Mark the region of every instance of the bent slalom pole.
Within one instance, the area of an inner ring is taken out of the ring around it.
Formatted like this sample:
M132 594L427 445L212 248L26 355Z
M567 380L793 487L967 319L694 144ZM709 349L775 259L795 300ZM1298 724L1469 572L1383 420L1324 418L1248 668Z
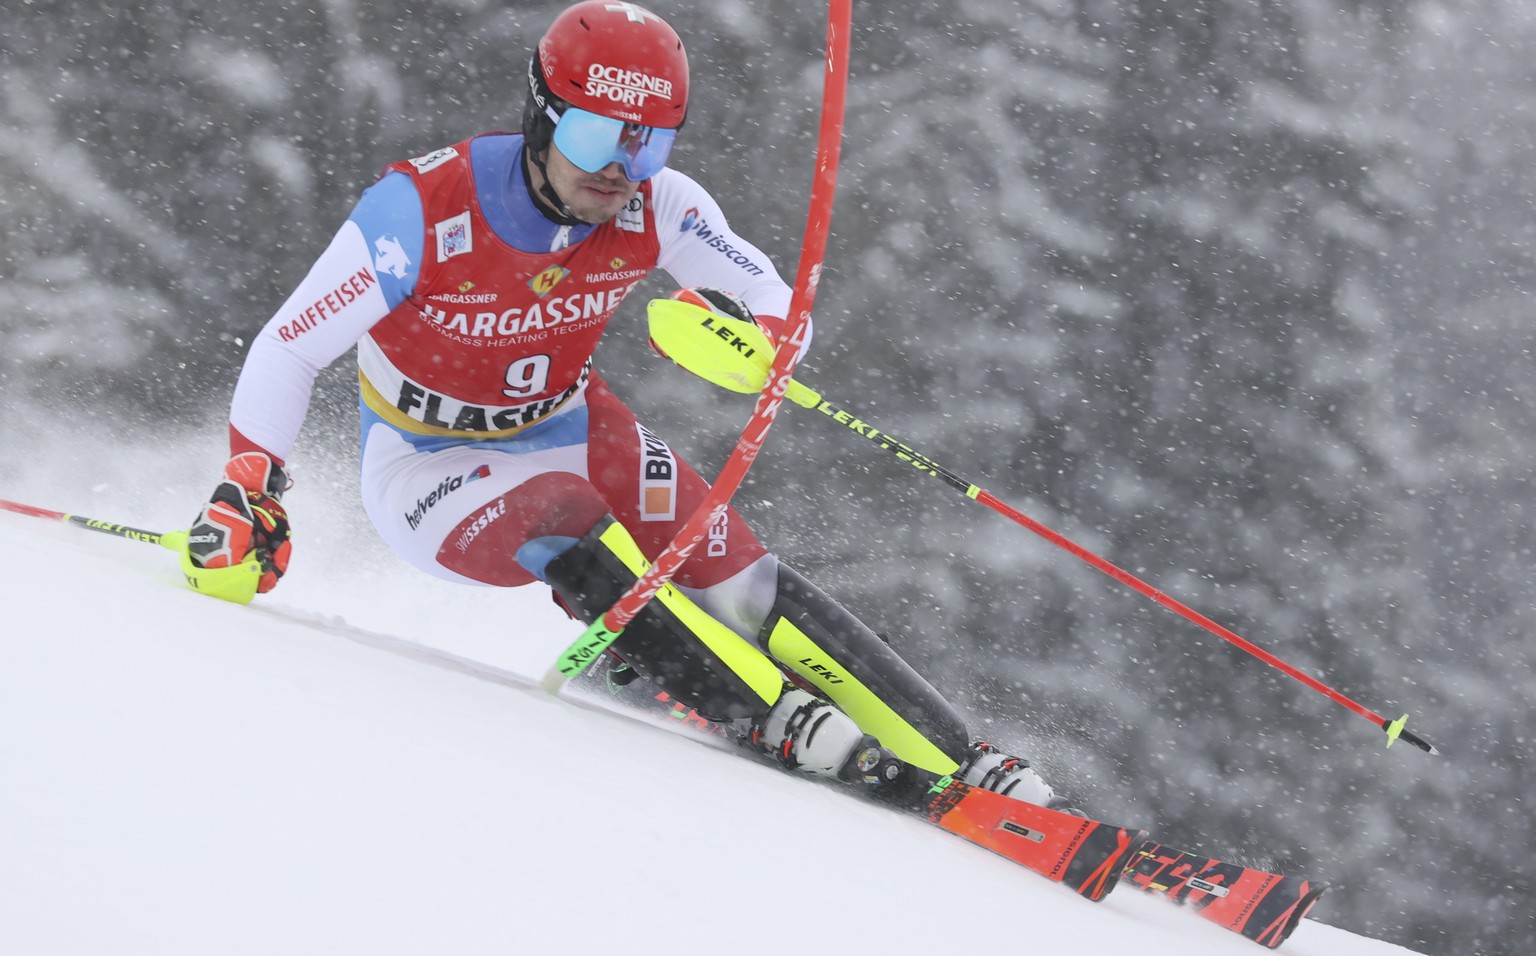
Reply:
M1405 728L1407 714L1394 721L1385 718L1085 548L1027 516L898 439L825 400L820 393L791 379L784 393L788 401L823 414L929 476L939 479L970 498L1010 519L1127 586L1252 655L1385 730L1389 744L1400 738L1429 754L1438 754L1436 747ZM750 323L725 320L687 302L657 299L647 305L651 337L661 351L678 364L714 384L732 391L749 392L761 387L767 355L772 354L765 336Z
M555 693L607 649L659 591L669 582L722 514L758 454L781 405L802 348L823 263L835 191L847 82L852 0L831 0L829 11L822 112L804 243L784 331L762 385L751 417L710 491L665 550L609 610L599 617L555 660L540 684L547 692Z
M226 568L202 568L192 563L187 549L188 533L184 531L153 532L100 520L0 499L0 510L61 522L77 527L134 541L158 545L180 555L182 571L190 587L208 595L239 604L249 604L254 597L262 572L261 562L249 554L242 562Z

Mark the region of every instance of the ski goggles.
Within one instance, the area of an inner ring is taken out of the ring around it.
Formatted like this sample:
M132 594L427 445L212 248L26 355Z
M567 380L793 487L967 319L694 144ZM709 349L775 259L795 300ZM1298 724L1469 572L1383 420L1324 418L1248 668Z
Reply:
M611 163L620 163L628 180L637 183L651 178L665 167L679 130L638 125L603 116L574 107L569 107L559 115L550 109L545 112L556 122L552 142L573 165L588 173L596 173Z

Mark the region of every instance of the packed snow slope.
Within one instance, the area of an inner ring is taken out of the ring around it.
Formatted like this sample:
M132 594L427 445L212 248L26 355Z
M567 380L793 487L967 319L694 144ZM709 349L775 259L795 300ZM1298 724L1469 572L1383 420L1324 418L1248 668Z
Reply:
M801 954L1007 948L1038 953L1251 956L1261 949L1166 901L1123 887L1100 905L914 820L640 722L552 698L518 681L539 673L575 629L537 591L501 592L440 584L406 568L336 522L303 522L293 569L285 585L248 608L221 603L185 589L169 551L0 511L0 769L0 951L10 956L312 954L672 953ZM1376 956L1409 951L1312 921L1301 926L1283 951L1318 956ZM91 516L154 527L122 508ZM87 512L70 500L30 503Z

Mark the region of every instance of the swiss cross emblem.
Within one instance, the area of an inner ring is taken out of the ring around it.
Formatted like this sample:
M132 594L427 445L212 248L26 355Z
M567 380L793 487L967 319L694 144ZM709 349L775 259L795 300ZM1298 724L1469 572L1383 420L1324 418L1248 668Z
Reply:
M649 18L661 21L659 16L630 2L621 2L605 5L605 9L612 12L624 12L629 22L644 23Z

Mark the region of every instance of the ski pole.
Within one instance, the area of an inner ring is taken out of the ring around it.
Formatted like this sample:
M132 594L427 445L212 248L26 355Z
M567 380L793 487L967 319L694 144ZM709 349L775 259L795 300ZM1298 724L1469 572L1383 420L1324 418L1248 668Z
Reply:
M1039 523L978 486L959 476L903 442L871 426L822 398L817 392L792 381L786 398L803 407L818 411L920 471L945 482L968 497L1014 521L1099 570L1327 697L1387 732L1389 747L1398 737L1431 755L1440 753L1433 745L1405 728L1407 713L1395 721L1389 720L1240 636L1234 632L1066 537Z
M1007 517L1106 574L1268 664L1378 726L1388 734L1388 745L1400 738L1432 755L1440 752L1428 742L1405 728L1407 714L1395 721L1387 719L1254 644L1128 572L1034 520L900 440L824 399L820 393L790 378L784 395L789 401L822 414L931 477L937 478L971 499ZM664 354L693 373L721 387L744 393L760 387L767 355L773 354L764 336L745 322L725 330L707 311L682 301L657 299L648 304L650 336Z
M224 568L202 568L192 563L187 549L188 533L184 531L154 532L92 518L46 509L0 498L0 510L61 522L69 525L134 541L158 545L180 555L182 572L191 588L218 598L240 604L248 604L253 598L262 573L261 563L250 555L237 564Z
M187 534L182 531L163 533L148 531L81 516L46 509L11 501L0 499L0 509L20 514L63 522L74 526L131 540L159 545L171 551L180 552L185 550Z
M766 365L753 413L719 475L693 514L651 566L557 658L540 683L546 691L555 693L605 651L686 562L714 522L723 514L760 450L781 405L798 359L823 265L835 190L847 84L852 0L831 0L829 8L821 122L804 242L785 327L776 353Z

